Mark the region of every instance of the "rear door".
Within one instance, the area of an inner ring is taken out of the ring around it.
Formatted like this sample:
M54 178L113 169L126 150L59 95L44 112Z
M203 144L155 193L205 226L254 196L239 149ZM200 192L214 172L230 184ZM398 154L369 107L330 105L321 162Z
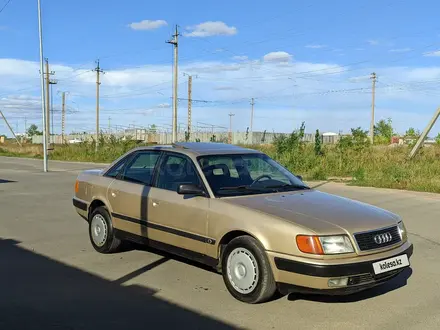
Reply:
M133 234L149 237L147 229L145 225L148 219L149 207L149 197L153 175L161 153L160 151L148 150L135 152L119 174L117 174L114 181L109 186L107 199L112 209L113 224L116 229Z

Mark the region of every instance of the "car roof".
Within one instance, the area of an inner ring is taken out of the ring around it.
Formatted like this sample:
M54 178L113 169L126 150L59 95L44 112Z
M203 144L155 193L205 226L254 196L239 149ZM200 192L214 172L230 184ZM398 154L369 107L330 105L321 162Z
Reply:
M246 148L230 144L223 143L207 142L180 142L169 145L158 145L135 148L138 150L170 150L184 154L197 156L204 155L231 154L256 153L261 153L260 151Z

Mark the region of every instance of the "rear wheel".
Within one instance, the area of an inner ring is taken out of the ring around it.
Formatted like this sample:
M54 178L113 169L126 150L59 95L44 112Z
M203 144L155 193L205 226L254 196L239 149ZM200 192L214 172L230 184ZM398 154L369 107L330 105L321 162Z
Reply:
M243 302L255 304L267 301L273 296L276 290L276 285L271 268L263 247L253 238L249 236L241 236L232 240L225 248L222 258L222 272L224 281L227 288L231 295Z
M101 253L111 253L117 251L121 244L121 240L115 237L111 219L109 213L105 207L101 206L95 209L91 214L89 220L89 237L93 247L97 251Z

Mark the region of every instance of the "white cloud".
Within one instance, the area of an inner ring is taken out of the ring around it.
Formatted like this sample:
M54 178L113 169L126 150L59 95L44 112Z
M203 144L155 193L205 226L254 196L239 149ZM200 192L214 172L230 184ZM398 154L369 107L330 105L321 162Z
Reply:
M365 49L363 48L355 48L356 51L362 51Z
M228 91L237 90L237 87L229 86L217 86L219 87L214 87L214 90L221 91Z
M238 61L244 61L248 60L248 56L233 56L232 59Z
M379 45L379 41L378 40L370 39L371 40L367 40L367 43L372 46L374 46Z
M164 20L143 20L139 22L134 22L128 25L131 29L136 30L151 30L156 29L169 24Z
M187 37L202 37L217 36L221 35L225 36L229 36L237 34L237 28L235 27L226 25L223 21L207 21L194 26L190 26L186 28L189 31L182 34Z
M436 50L438 51L425 52L423 55L423 56L432 57L436 57L440 56L440 50Z
M157 105L157 108L169 108L171 107L170 103L161 103Z
M327 45L315 44L308 44L310 45L306 45L305 48L318 49L325 48L326 46Z
M258 98L258 112L254 124L255 129L287 131L305 119L308 132L317 128L327 131L348 130L352 127L362 126L368 129L371 95L370 67L363 69L359 66L344 66L333 63L291 61L292 55L282 51L266 54L266 58L241 62L223 61L202 61L180 64L181 72L202 73L193 82L193 99L210 100L216 102L193 104L193 120L228 126L228 112L236 113L236 128L243 130L249 125L247 111L251 97ZM170 107L172 91L171 63L164 65L147 65L138 67L108 70L102 77L101 100L103 118L112 117L112 124L126 126L134 122L138 125L163 124L165 128L171 121ZM378 118L391 116L398 131L407 130L409 122L421 131L437 105L440 66L426 67L377 67L377 72L385 84L378 84L376 92L378 100L377 113ZM24 115L31 122L41 126L41 110L39 84L39 63L15 59L0 59L0 106L15 125L17 121L24 127ZM53 63L52 67L60 84L54 86L55 131L60 132L60 97L57 90L66 90L70 92L66 103L69 109L80 109L74 116L67 116L67 130L93 130L95 99L95 73L91 71L93 64L83 65L80 71L70 66ZM179 124L186 121L186 102L181 102L178 114ZM179 79L179 97L186 97L186 79ZM0 133L7 133L7 129L0 121ZM439 129L435 127L431 135L435 135ZM387 109L379 104L387 104Z
M288 62L291 60L292 56L292 55L284 51L277 51L275 52L271 52L263 56L263 60L266 62L277 62L281 63L284 62Z
M408 52L412 50L411 48L398 48L396 49L390 49L389 52L401 53Z

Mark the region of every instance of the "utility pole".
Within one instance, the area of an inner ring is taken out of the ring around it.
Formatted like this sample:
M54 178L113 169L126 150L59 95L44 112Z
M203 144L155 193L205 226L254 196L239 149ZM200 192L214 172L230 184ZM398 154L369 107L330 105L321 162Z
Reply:
M229 122L230 120L229 127L229 144L232 144L232 117L236 115L232 113L229 113L229 120L230 118Z
M178 93L178 38L179 34L178 31L178 27L176 24L174 36L172 40L167 41L167 43L172 44L174 48L174 63L173 96L173 104L172 127L172 143L175 143L177 140L177 105L178 99L177 101Z
M66 142L65 141L65 93L63 90L62 95L62 143Z
M110 133L111 123L111 118L109 115L108 120L108 129Z
M28 135L27 134L27 118L25 115L24 119L24 123L25 129L24 134Z
M374 142L374 121L375 103L375 92L376 80L377 78L376 73L373 72L371 75L372 83L372 106L371 113L370 132L370 139L372 145Z
M191 130L191 120L192 102L192 76L189 76L188 79L188 118L187 131L188 139L190 138Z
M12 129L7 120L2 111L0 109L0 114L3 118L3 119L8 127L10 131L16 140L17 142L20 146L20 147L22 146L20 142Z
M251 112L250 127L251 139L252 141L253 131L253 123L254 111L254 107L255 101L254 103L254 98L252 98L251 101Z
M421 135L414 146L410 153L409 158L411 159L415 156L418 151L422 146L427 136L435 123L440 115L440 109L439 107Z
M58 83L54 80L50 80L52 81L49 81L50 87L51 105L51 133L53 136L54 132L54 120L53 97L53 90L52 85Z
M44 66L43 61L44 63L43 46L42 28L41 9L41 0L38 0L37 5L38 3L38 13L39 35L39 46L40 68L40 78L41 100L42 119L43 127L43 172L47 172L48 170L47 144L47 138L46 131L47 121L45 108L45 104L44 95L45 97L44 88Z
M104 73L104 71L100 68L100 64L99 59L96 61L97 65L97 67L93 70L96 71L96 138L95 149L96 153L98 151L99 137L99 99L100 83L100 73Z
M45 71L46 77L46 125L44 129L45 129L46 135L46 145L47 149L49 149L50 141L50 121L51 123L50 116L50 91L49 89L51 84L56 84L56 82L50 80L50 76L55 74L55 72L49 70L49 62L47 58L45 59L46 67L46 73Z

